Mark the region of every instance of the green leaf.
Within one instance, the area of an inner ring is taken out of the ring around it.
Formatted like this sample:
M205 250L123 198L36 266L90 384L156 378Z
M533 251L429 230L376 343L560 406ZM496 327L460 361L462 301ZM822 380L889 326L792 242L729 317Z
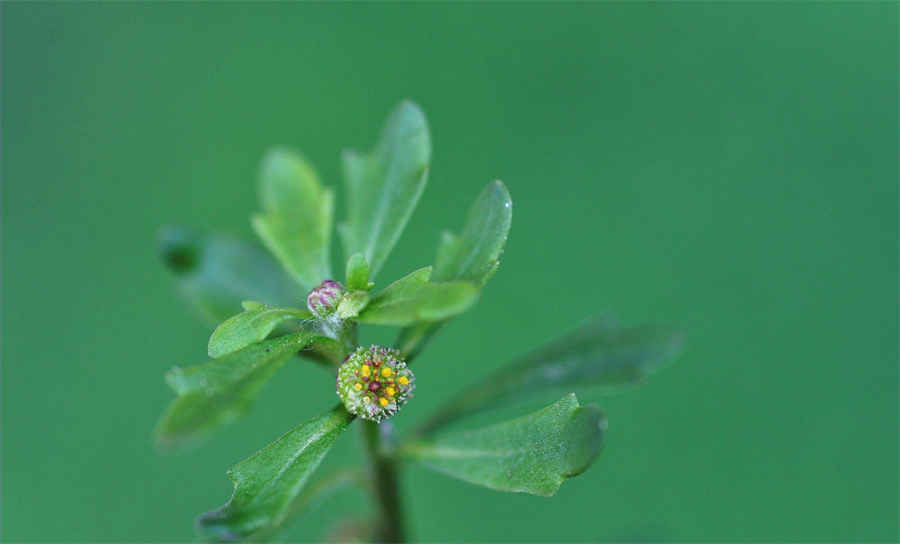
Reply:
M241 311L241 302L247 300L257 300L272 305L288 305L307 296L263 248L231 238L204 233L196 230L180 227L165 227L160 231L159 240L160 256L175 279L179 290L200 309L203 314L213 322L218 323Z
M360 290L348 291L344 296L338 306L337 311L337 315L342 319L346 319L355 318L368 304L370 300L370 296L366 291Z
M431 267L426 267L418 270L393 283L377 294L359 315L357 321L373 324L404 326L419 322L430 322L443 320L465 311L478 299L478 289L473 283L465 282L430 283Z
M369 266L362 254L356 253L349 258L346 267L346 279L347 289L352 290L369 290L375 285L369 279L370 273Z
M466 280L482 287L498 268L499 260L507 239L511 223L512 205L510 196L504 184L498 179L485 187L470 208L461 237L444 230L438 249L431 281L443 281ZM419 324L403 330L395 344L408 359L412 359L441 327L442 323L432 323L425 325Z
M416 104L404 100L390 115L373 152L367 155L346 151L343 158L347 192L347 218L340 228L347 255L362 253L369 265L373 279L380 269L402 233L416 206L425 186L431 154L431 141L425 116Z
M208 345L208 355L213 358L218 358L265 339L278 325L286 321L308 319L313 315L308 311L290 308L281 308L262 305L247 310L228 319L219 325L211 335Z
M573 332L510 364L505 365L483 380L463 390L423 425L420 432L427 432L467 414L543 392L598 390L608 393L642 382L653 371L672 361L681 350L684 336L675 329L659 326L619 327L609 320L597 320L583 326Z
M400 454L408 458L417 460L436 470L471 483L506 492L522 492L551 497L566 479L580 474L590 466L601 450L606 421L597 405L580 406L575 394L570 394L551 406L526 416L477 430L454 433L401 447Z
M221 540L253 539L265 537L284 523L299 499L309 478L317 468L334 443L354 417L340 405L335 408L293 429L249 458L232 467L228 475L235 485L232 497L224 506L201 515L196 522L203 537Z
M329 252L333 215L333 192L322 186L316 173L301 155L284 149L272 149L263 160L260 184L260 197L264 212L253 217L252 223L255 230L265 245L300 284L308 291L324 280L331 278Z
M156 427L157 445L164 449L188 444L203 438L220 426L229 423L247 411L264 385L290 356L302 349L310 342L312 335L306 331L259 343L202 365L183 368L175 367L166 374L166 381L178 396L169 406Z
M470 209L461 236L456 236L449 232L443 234L439 247L434 267L433 281L442 281L465 280L483 286L499 266L499 259L507 239L511 223L512 209L512 201L504 184L497 180L487 185L479 195Z

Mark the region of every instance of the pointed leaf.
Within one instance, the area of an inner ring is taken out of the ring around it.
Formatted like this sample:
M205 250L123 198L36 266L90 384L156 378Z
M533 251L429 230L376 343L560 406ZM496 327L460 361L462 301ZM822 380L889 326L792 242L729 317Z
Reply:
M609 393L624 387L642 382L651 372L672 361L681 349L683 336L678 330L659 326L642 326L623 329L609 320L598 320L588 324L513 363L505 365L483 380L462 391L425 423L422 430L426 432L469 413L539 393L557 392L561 389L581 391L595 389Z
M461 237L447 231L443 232L436 257L432 281L449 281L460 280L471 281L481 288L499 267L499 258L505 245L511 224L512 202L505 185L499 179L487 185L472 204ZM403 330L395 344L408 359L412 359L441 327L442 323L431 323L427 325L419 324Z
M203 233L195 230L181 227L165 227L160 231L159 250L164 263L175 278L180 291L199 308L204 315L212 321L218 323L241 311L241 302L250 299L273 305L286 305L305 298L305 294L270 255L260 247L227 237Z
M317 468L334 443L353 418L341 405L293 429L249 458L235 465L227 474L234 483L234 491L229 501L219 509L201 515L197 521L198 528L203 536L220 540L232 540L263 537L282 525L291 512L293 503L303 491L309 478Z
M500 257L507 239L511 223L512 203L509 193L501 181L497 180L488 185L479 195L470 209L462 234L458 237L449 233L445 233L440 243L434 267L433 281L467 280L482 286L497 269Z
M368 155L347 151L343 158L347 192L347 220L340 228L347 255L362 253L369 264L373 278L380 269L399 238L412 214L425 187L431 154L431 141L425 116L418 106L406 100L398 106L389 117L374 151Z
M278 325L286 321L307 319L312 316L311 311L289 308L282 308L263 305L251 308L226 320L216 328L209 339L208 348L208 355L213 358L218 358L265 339Z
M369 290L375 285L369 281L370 271L369 266L364 257L361 253L356 253L349 258L346 267L346 281L347 289L356 290Z
M312 336L307 332L300 332L256 344L202 365L183 368L175 367L166 374L166 381L178 396L169 406L156 427L157 444L163 448L189 444L203 438L220 426L229 423L247 411L263 386L290 356L302 349L308 344Z
M331 278L329 252L333 215L333 193L322 186L316 173L301 155L284 149L274 149L269 152L263 162L260 183L260 197L264 212L253 217L253 227L266 246L298 282L308 291L325 279Z
M357 318L360 322L374 324L404 326L419 322L430 322L443 320L467 310L478 298L478 289L473 283L465 282L428 283L432 268L427 267L416 271L393 283L375 296Z
M590 466L601 450L606 421L597 405L580 406L575 394L570 394L554 404L530 415L480 429L440 436L429 441L415 442L399 449L403 456L419 461L436 470L471 483L506 492L522 492L545 496L553 496L564 480L582 473Z

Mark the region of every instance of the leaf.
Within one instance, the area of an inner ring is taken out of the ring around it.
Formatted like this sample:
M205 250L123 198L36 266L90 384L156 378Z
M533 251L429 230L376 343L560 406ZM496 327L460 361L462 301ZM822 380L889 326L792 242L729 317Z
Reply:
M166 374L166 381L178 396L169 406L156 427L157 445L163 449L191 443L203 438L220 426L229 423L247 411L264 385L289 357L307 345L313 336L307 332L300 332L259 343L205 364L184 368L175 367Z
M368 304L370 300L370 295L365 291L359 289L354 291L348 291L344 296L338 306L337 311L337 315L342 319L346 319L355 318Z
M465 282L430 283L431 267L426 267L418 270L393 283L376 295L359 315L358 321L372 324L404 326L419 322L439 321L456 315L468 309L478 297L478 289L473 283Z
M501 181L496 180L486 186L476 199L469 211L467 220L460 237L445 231L440 243L434 267L433 281L467 280L483 286L499 266L499 258L507 239L511 223L512 203L509 193Z
M262 248L228 237L209 234L182 227L164 227L159 234L159 251L162 259L176 280L179 290L200 309L203 314L213 322L218 323L241 311L241 301L256 300L272 305L287 305L305 298L305 294L283 270L281 266Z
M280 308L264 305L251 308L226 320L216 328L209 339L208 348L208 355L213 358L218 358L265 339L279 324L286 321L308 319L313 315L308 311L290 308Z
M375 284L368 281L370 274L369 266L364 256L360 253L354 253L348 260L346 267L346 279L347 289L354 290L370 290Z
M422 426L421 432L427 432L467 414L542 392L556 392L561 389L579 391L598 388L608 393L644 381L650 373L672 361L680 351L684 336L677 330L660 326L642 326L623 329L609 320L595 320L540 349L500 368L485 379L467 388L449 402Z
M224 506L201 515L197 521L198 529L204 537L222 540L233 540L266 536L283 524L310 477L317 468L334 443L354 417L339 404L332 410L296 427L249 458L232 467L228 475L235 485L232 497Z
M496 179L485 187L471 206L461 237L444 230L438 249L431 281L448 281L461 280L470 281L482 288L498 267L500 256L507 240L512 217L512 201L504 184ZM408 359L412 359L441 327L441 323L432 323L425 325L417 325L403 330L395 344Z
M575 394L569 394L555 404L526 416L477 430L455 433L401 447L400 454L423 463L428 467L468 482L500 491L529 493L544 496L553 496L564 480L580 474L590 466L601 450L606 421L597 405L580 406Z
M272 149L263 161L260 183L260 197L264 212L253 217L252 222L254 229L265 245L300 284L308 291L325 279L331 278L329 252L333 215L333 192L322 186L316 173L301 155L284 149Z
M362 253L369 265L372 278L377 274L402 233L414 210L426 184L431 152L431 142L425 115L415 103L404 101L396 107L389 117L373 152L366 155L347 150L343 156L347 193L347 220L339 227L347 254Z

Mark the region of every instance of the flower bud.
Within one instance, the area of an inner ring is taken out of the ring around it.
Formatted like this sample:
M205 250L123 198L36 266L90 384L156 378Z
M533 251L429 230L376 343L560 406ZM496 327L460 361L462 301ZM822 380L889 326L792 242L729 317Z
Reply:
M310 311L318 318L323 319L333 314L336 310L345 292L344 288L339 282L331 280L325 280L310 292L307 298L307 305Z
M378 346L360 347L348 357L338 371L336 386L337 393L348 411L364 419L379 422L392 416L406 403L415 387L415 377L401 358L397 350Z

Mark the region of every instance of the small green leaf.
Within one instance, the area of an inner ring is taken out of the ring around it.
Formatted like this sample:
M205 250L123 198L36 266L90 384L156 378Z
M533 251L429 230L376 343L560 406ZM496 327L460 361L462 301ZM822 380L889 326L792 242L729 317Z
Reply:
M368 304L370 300L370 296L366 291L360 290L346 292L337 309L337 315L342 319L348 319L356 317Z
M371 154L365 155L350 151L345 152L343 158L347 192L347 218L340 228L347 255L362 253L369 265L373 279L380 269L402 233L414 210L425 187L431 154L431 141L425 116L418 106L405 100L389 116L378 143Z
M281 526L293 510L309 478L317 468L334 443L354 417L340 405L332 410L296 427L249 458L232 467L228 475L235 485L232 497L224 506L201 515L197 521L198 530L204 537L224 541L263 538Z
M496 270L499 264L499 259L507 239L511 223L512 203L509 193L501 181L497 180L487 185L479 195L469 210L468 217L461 236L457 236L445 231L440 243L434 267L433 281L467 280L482 286Z
M606 421L597 405L580 406L575 394L570 394L551 406L526 416L477 430L455 433L401 447L400 454L423 463L433 469L468 482L500 491L529 493L544 496L553 496L564 480L582 473L590 466L601 450Z
M273 305L288 305L307 296L263 248L227 237L207 234L191 229L180 227L165 227L159 233L159 252L165 264L176 280L179 290L200 309L203 314L213 322L218 323L239 312L243 300L256 300Z
M228 319L219 325L211 335L208 345L208 355L213 358L218 358L265 339L279 324L286 321L308 319L313 315L309 311L290 308L281 308L262 305L247 310Z
M443 320L465 311L478 299L478 289L473 283L465 282L430 283L431 267L426 267L418 270L393 283L377 294L358 316L360 322L373 324L403 326L419 322L431 322Z
M264 212L253 217L253 227L266 246L298 282L308 291L322 281L331 277L329 255L329 249L333 217L333 193L322 186L316 173L301 155L282 149L272 149L263 160L260 184L260 197Z
M375 284L369 281L370 272L369 266L364 257L361 253L356 253L349 258L346 267L346 279L347 289L352 290L370 290Z
M561 389L582 391L598 389L607 393L644 381L647 375L673 360L681 350L683 335L677 330L660 326L619 327L609 320L597 320L581 327L573 332L510 364L505 365L483 380L469 387L456 396L423 425L420 432L427 432L469 413L539 393L557 392Z
M511 223L512 203L509 193L501 181L495 180L484 188L470 208L461 237L444 230L439 245L431 281L450 281L461 280L473 282L481 288L499 267L499 259L507 239ZM442 323L432 323L425 325L419 324L403 330L395 344L405 356L412 359L441 327Z
M220 426L229 423L247 411L264 385L289 357L305 347L313 336L307 332L300 332L256 344L205 364L184 368L175 367L166 374L166 381L178 396L169 406L156 427L157 444L163 449L191 443L203 438Z

